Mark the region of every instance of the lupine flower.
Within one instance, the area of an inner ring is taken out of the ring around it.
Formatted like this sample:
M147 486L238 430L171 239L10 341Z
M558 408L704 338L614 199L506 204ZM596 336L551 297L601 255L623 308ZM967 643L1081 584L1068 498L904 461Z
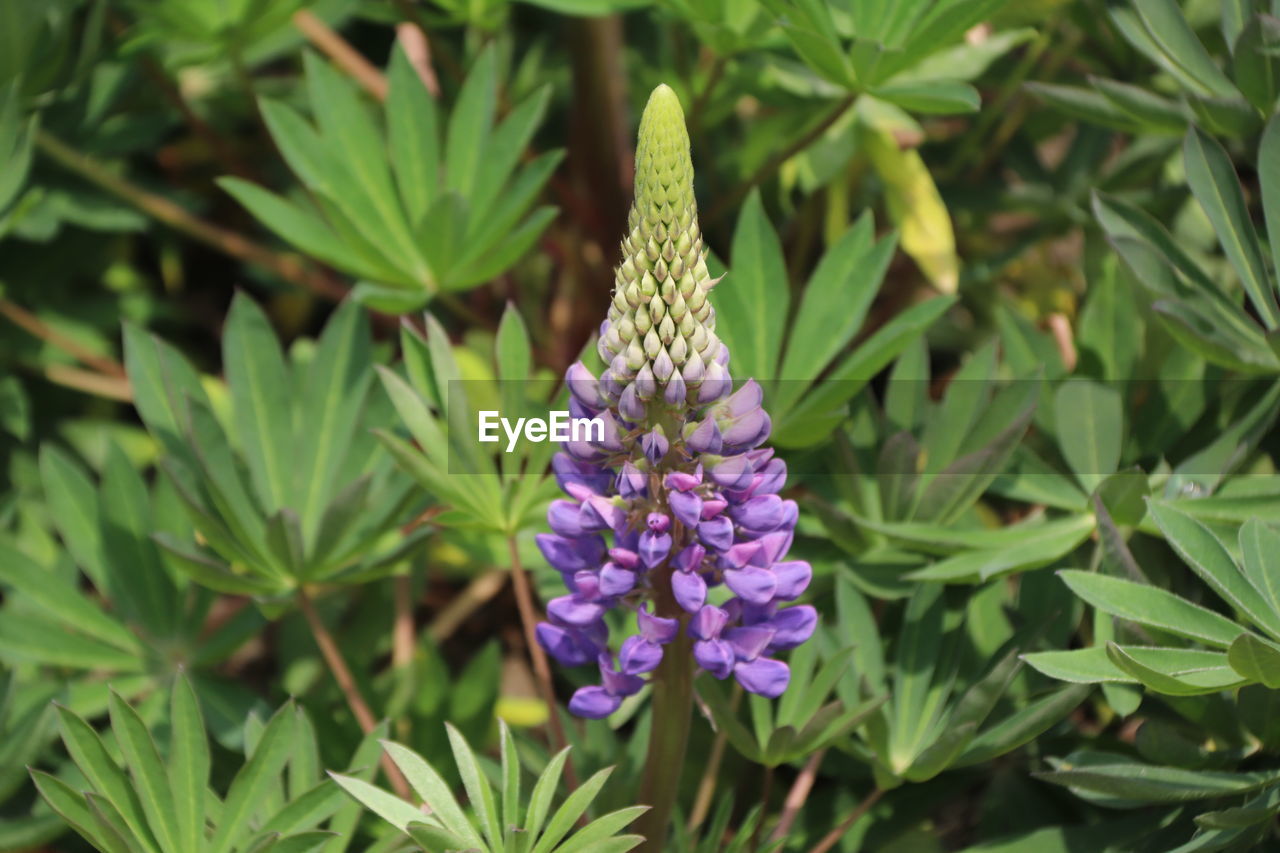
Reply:
M810 582L809 564L786 560L798 515L795 502L778 497L786 478L786 464L761 446L771 432L759 385L751 378L733 392L728 349L715 335L715 312L707 295L718 282L709 275L696 213L688 137L679 100L664 84L653 91L641 120L636 158L635 197L608 315L600 329L599 352L607 368L598 380L579 362L566 375L574 416L600 417L607 423L603 441L566 443L552 462L557 481L569 498L551 503L547 532L536 538L547 561L562 573L569 594L548 602L548 620L537 627L538 642L564 666L598 665L603 684L577 690L568 707L577 715L599 719L614 712L625 697L638 692L666 654L687 653L714 679L734 678L747 690L768 697L780 696L789 682L789 669L775 654L802 644L815 630L817 613L810 605L780 606L797 598ZM620 608L635 614L635 631L612 651L605 614Z

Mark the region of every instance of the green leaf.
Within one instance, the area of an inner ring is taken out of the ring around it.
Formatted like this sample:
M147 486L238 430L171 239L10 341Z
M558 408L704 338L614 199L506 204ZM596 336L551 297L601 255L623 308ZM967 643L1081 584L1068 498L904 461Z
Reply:
M447 133L445 155L447 187L465 197L471 193L483 166L481 154L492 128L496 105L496 50L484 49L469 70L452 113Z
M234 410L239 443L247 460L257 493L265 510L271 514L284 505L288 497L293 430L291 404L293 388L276 335L265 313L243 292L238 292L232 302L224 329L223 358Z
M1268 329L1275 329L1280 323L1280 309L1269 281L1253 224L1249 216L1240 184L1226 152L1218 142L1201 130L1194 127L1188 131L1183 148L1188 184L1211 222L1225 253L1230 260L1251 300Z
M1251 18L1234 44L1233 51L1233 74L1236 84L1249 102L1265 116L1270 116L1280 90L1280 58L1276 55L1280 47L1280 21L1270 15L1258 14Z
M1238 91L1219 69L1192 30L1181 10L1174 0L1133 0L1133 5L1143 27L1160 54L1155 58L1188 87L1203 94L1227 98L1235 96Z
M568 758L570 747L565 747L554 755L536 782L530 796L524 827L530 839L535 839L540 835L547 816L550 812L550 807L557 790L564 766Z
M1249 633L1241 633L1230 646L1228 653L1228 661L1234 670L1251 681L1258 682L1271 689L1280 689L1280 646Z
M1014 572L1043 568L1067 556L1093 532L1096 522L1092 514L1082 514L1062 521L1027 529L1025 538L1003 547L962 552L905 575L906 579L920 581L939 581L947 583L971 583L987 580Z
M163 850L177 853L184 849L179 842L178 820L174 795L157 748L141 716L112 690L109 695L111 725L132 777L149 825Z
M460 774L472 808L475 812L491 848L496 849L502 845L503 834L499 815L492 788L480 768L474 753L461 734L451 723L445 723L454 758Z
M1266 600L1247 578L1215 535L1199 521L1166 503L1153 501L1149 505L1149 511L1171 546L1195 572L1224 600L1247 615L1254 624L1276 637L1280 637L1280 617L1269 605Z
M227 853L250 832L250 819L261 806L263 798L274 784L288 759L293 740L294 711L292 702L287 702L273 716L262 733L251 757L235 776L228 791L218 823L218 828L206 848L213 853Z
M932 80L906 81L896 83L889 83L873 88L870 94L910 111L928 114L957 114L975 112L981 107L981 98L977 90L967 83L951 80Z
M205 798L211 762L203 719L195 692L188 678L183 674L175 678L171 700L170 725L170 750L168 758L168 773L177 815L177 833L180 840L178 850L198 850L203 844L205 819Z
M650 808L642 805L623 808L609 813L591 822L574 834L564 843L555 849L555 853L592 853L603 848L611 842L615 845L620 841L615 837L615 833L635 820ZM613 846L608 849L621 850L629 850L635 844L621 847Z
M387 127L391 163L395 173L397 187L411 224L415 225L423 218L438 190L440 179L440 139L439 120L435 103L408 59L402 46L396 46L391 60L389 74L389 91L386 105Z
M612 768L606 768L596 773L579 785L566 799L548 821L546 830L537 841L530 853L551 853L559 843L572 829L574 825L599 794L602 787L612 772Z
M736 376L756 378L760 382L778 377L777 367L790 299L785 265L779 240L765 213L759 192L752 192L743 205L734 234L731 252L732 270L714 292L717 317L717 333L729 348Z
M1093 606L1113 616L1165 631L1174 635L1198 640L1208 645L1223 649L1228 648L1240 633L1240 627L1230 619L1186 600L1164 589L1096 573L1065 569L1057 574L1075 594Z
M0 581L37 605L66 628L77 631L134 656L143 656L144 647L137 637L100 607L87 598L71 584L66 582L55 572L41 567L19 550L0 539Z
M159 853L160 849L151 833L143 807L134 788L124 773L110 756L98 735L86 721L66 708L59 705L57 709L63 742L76 765L97 794L110 803L128 828L126 835L132 835L142 849L151 853Z
M36 769L31 769L30 775L37 790L58 816L98 849L112 853L116 851L128 853L128 849L113 834L111 838L105 837L101 832L83 796L57 777Z
M117 606L155 637L171 636L178 629L179 615L177 592L148 535L155 526L149 497L142 476L124 452L112 442L108 447L102 478L99 512L99 521L107 571L106 588Z
M1239 531L1239 542L1244 574L1260 592L1274 613L1280 614L1280 531L1254 517L1244 522Z
M895 659L896 669L889 714L891 722L889 748L885 760L893 771L900 774L906 771L926 746L928 734L944 710L944 703L949 686L944 679L934 680L942 657L943 625L946 606L942 587L937 585L923 585L918 587L907 604Z
M1065 458L1085 490L1091 492L1109 475L1115 472L1119 464L1124 435L1124 420L1120 393L1114 388L1085 380L1071 380L1061 384L1055 393L1054 411L1059 445Z
M1038 778L1082 791L1130 800L1157 803L1173 803L1246 793L1273 783L1280 778L1280 771L1245 773L1185 770L1181 768L1152 766L1136 762L1118 760L1114 763L1072 767L1064 762L1061 769L1050 772L1034 774Z
M971 741L963 753L951 763L951 767L963 767L981 764L1030 742L1059 722L1084 701L1092 691L1092 686L1085 684L1070 684L1042 696L995 725L984 731Z
M1200 693L1212 693L1239 685L1244 681L1229 667L1226 654L1211 651L1133 646L1117 647L1131 659L1144 668L1163 673L1187 686L1194 686ZM1035 669L1055 679L1083 684L1110 683L1134 683L1139 680L1133 674L1118 667L1108 655L1106 648L1100 646L1068 651L1055 651L1026 654L1022 658Z
M1275 253L1280 250L1280 115L1269 120L1260 140L1257 158L1257 172L1269 246L1274 258Z
M507 828L521 826L521 767L518 749L509 727L505 720L499 719L501 762L503 780L501 802L501 816L502 826Z
M107 587L98 514L97 492L92 481L77 462L53 443L43 443L39 453L39 465L43 489L53 522L73 560L98 587L103 589Z
M1178 696L1193 696L1222 689L1215 683L1208 689L1198 680L1187 680L1157 667L1150 666L1139 661L1127 651L1113 642L1108 642L1105 647L1108 658L1121 670L1149 689L1162 694Z
M142 672L147 668L143 656L108 646L100 640L69 632L64 624L41 617L35 613L21 612L9 607L0 621L0 656L7 660L33 661L50 665L89 670L102 669L125 673Z
M329 774L333 781L360 803L386 821L402 831L406 831L410 824L427 820L423 812L401 799L363 780L342 774L331 772Z
M428 763L415 753L399 744L389 741L383 741L383 748L404 775L417 794L430 809L432 814L446 829L474 846L483 847L484 842L473 827L444 780Z
M183 438L187 421L187 401L192 400L206 406L210 405L198 375L185 359L172 346L126 322L123 327L125 364L133 394L134 404L150 432L164 445L166 450L180 459L190 458Z
M328 321L306 374L300 397L299 433L294 456L296 460L293 487L294 505L303 524L304 541L313 544L318 535L318 525L355 432L371 379L371 340L366 318L354 302L344 302Z

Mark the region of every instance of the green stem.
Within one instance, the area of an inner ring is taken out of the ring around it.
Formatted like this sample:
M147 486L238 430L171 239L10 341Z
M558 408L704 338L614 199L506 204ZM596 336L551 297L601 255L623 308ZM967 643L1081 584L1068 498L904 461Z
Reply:
M652 808L637 822L637 831L647 839L639 849L640 853L659 853L666 848L666 839L683 769L693 707L693 663L691 641L681 630L681 635L665 649L662 661L654 674L652 701L653 715L645 774L640 791L639 802Z
M666 646L662 659L652 678L652 722L644 776L640 787L639 802L651 807L637 822L637 831L647 839L638 849L642 853L660 853L664 850L684 764L692 715L694 662L692 655L692 640L685 631L688 619L676 601L671 585L672 566L664 563L654 584L654 610L658 616L678 619L680 626L676 640ZM677 521L673 526L673 553L683 546L686 533Z

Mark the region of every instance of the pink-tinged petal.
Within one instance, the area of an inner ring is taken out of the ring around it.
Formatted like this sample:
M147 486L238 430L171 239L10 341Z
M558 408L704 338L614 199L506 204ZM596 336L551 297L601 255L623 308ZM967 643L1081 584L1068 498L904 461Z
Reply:
M626 461L619 472L616 483L619 495L628 500L645 497L647 493L647 476L630 461Z
M772 569L777 579L776 597L782 600L791 601L803 593L810 583L812 576L812 570L810 564L805 561L781 561L774 564Z
M732 650L727 643L718 640L694 642L693 653L695 660L701 668L717 679L724 679L731 673L734 663L734 656Z
M664 479L664 483L668 489L674 490L680 492L686 492L695 488L701 484L702 480L700 473L696 474L677 471L668 473Z
M701 575L696 572L684 572L678 571L673 573L671 577L672 591L677 602L682 609L690 613L695 613L706 603L707 586Z
M771 649L782 650L793 648L806 642L815 631L818 619L816 609L809 605L800 605L779 610L770 621L776 632L771 644Z
M603 719L617 710L621 704L621 697L613 695L600 686L590 686L577 689L569 701L569 711L577 716L590 719Z
M734 675L743 688L752 693L768 698L776 698L786 690L790 677L789 667L783 662L767 658L758 658L754 661L737 663L734 667Z
M736 543L726 550L722 558L722 564L733 569L741 568L755 562L761 550L760 542L755 541Z
M713 605L704 605L693 617L690 621L687 630L689 635L697 639L707 641L719 639L720 633L728 620L728 614L722 609Z
M772 599L777 589L777 579L770 570L756 567L748 567L736 570L732 569L723 572L724 580L729 589L746 601L755 604L764 604Z
M673 560L673 565L681 572L691 572L701 567L706 555L706 549L697 543L684 547Z
M769 533L757 540L761 547L760 551L751 562L755 565L762 567L772 566L775 562L783 557L790 546L794 536L793 532L788 530L782 530Z
M727 501L717 498L703 500L702 513L702 519L708 520L716 517L725 510L728 505Z
M654 643L665 644L674 640L678 634L679 626L679 619L662 617L649 613L645 605L636 611L640 636L646 640Z
M639 564L639 557L634 551L619 547L609 549L608 553L611 559L621 567L629 569L635 569Z

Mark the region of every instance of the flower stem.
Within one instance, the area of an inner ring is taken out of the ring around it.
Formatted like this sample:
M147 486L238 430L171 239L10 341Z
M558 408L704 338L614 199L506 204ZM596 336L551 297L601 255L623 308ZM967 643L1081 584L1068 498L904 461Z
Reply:
M297 592L296 599L325 662L344 696L353 715L364 733L368 734L376 728L377 722L366 701L360 693L352 673L334 639L319 615L310 596L305 589L300 587ZM392 786L401 798L411 802L412 796L407 780L385 752L381 755L383 767Z
M526 642L539 688L548 711L548 726L553 746L557 751L567 745L567 739L563 730L554 693L551 671L544 651L536 637L537 616L533 603L533 595L530 583L519 556L517 542L514 536L508 536L507 540L513 586L522 623ZM566 780L571 790L578 786L571 764L568 760L565 765Z
M827 751L825 748L812 754L787 794L779 821L769 837L769 841L776 841L786 837L799 814L812 789L818 769Z
M812 849L808 853L826 853L833 848L874 805L885 792L878 787L854 808L852 812L835 828L825 836Z
M676 639L665 647L662 659L652 678L652 719L647 759L638 802L650 806L650 810L640 817L636 825L637 832L647 839L638 849L641 853L660 853L664 850L685 759L692 714L694 662L692 654L692 641L685 629L687 618L675 600L670 581L671 566L667 565L664 578L654 585L656 615L668 618L678 618L681 626ZM683 534L680 523L673 526L673 538L679 547Z

